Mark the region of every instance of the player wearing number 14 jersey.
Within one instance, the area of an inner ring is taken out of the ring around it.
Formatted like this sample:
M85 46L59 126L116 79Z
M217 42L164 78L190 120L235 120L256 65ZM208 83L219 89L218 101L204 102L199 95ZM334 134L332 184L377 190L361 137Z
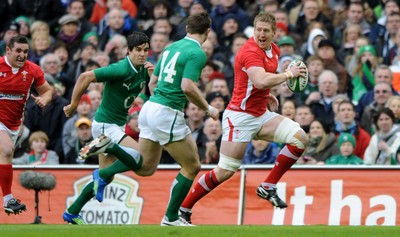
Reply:
M195 177L201 168L196 144L187 125L182 111L187 99L209 114L212 118L217 119L219 115L218 110L208 105L207 101L201 95L196 83L206 62L205 52L201 50L201 45L207 38L211 22L208 14L204 12L189 16L187 20L187 34L185 38L172 44L165 48L151 78L149 86L153 93L148 102L144 105L139 115L140 141L139 139L140 150L144 160L143 167L154 173L160 160L163 146L182 168L173 182L170 191L170 197L166 213L161 222L161 226L186 226L191 225L178 216L179 207L189 190Z

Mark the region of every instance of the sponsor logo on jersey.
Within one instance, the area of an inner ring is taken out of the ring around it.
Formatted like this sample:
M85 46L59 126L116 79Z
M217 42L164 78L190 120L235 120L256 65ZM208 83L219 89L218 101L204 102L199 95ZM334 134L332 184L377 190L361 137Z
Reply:
M0 77L6 77L6 73L0 72Z
M22 100L24 97L24 95L20 95L8 94L0 92L0 100Z
M128 83L123 83L122 85L127 88L128 91L130 87L130 85L133 83L126 84Z

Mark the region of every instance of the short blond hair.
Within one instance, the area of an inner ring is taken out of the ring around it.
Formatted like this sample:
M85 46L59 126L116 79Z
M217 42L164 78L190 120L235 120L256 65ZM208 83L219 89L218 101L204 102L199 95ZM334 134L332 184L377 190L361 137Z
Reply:
M255 18L253 24L255 28L256 24L256 23L260 21L261 22L271 23L272 29L272 31L276 32L276 21L275 17L272 13L266 12L260 12Z
M48 145L49 139L46 133L42 131L36 131L32 133L29 138L29 145L31 146L33 142L33 141L42 140L46 142L46 145Z

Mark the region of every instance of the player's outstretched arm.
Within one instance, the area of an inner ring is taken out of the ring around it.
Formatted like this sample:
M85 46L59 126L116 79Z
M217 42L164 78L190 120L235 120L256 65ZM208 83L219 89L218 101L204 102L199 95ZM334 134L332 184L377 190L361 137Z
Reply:
M92 82L96 82L96 77L93 71L89 71L81 74L80 75L74 87L70 104L64 107L64 112L67 117L71 117L74 113L75 112L78 105L81 97L85 91Z

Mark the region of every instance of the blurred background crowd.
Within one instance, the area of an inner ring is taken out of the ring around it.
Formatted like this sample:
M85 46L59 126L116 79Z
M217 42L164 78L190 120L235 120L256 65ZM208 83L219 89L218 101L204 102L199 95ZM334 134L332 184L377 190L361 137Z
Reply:
M234 86L233 66L236 53L245 42L253 36L253 19L260 11L271 12L276 16L277 26L274 42L279 46L281 53L277 72L283 72L293 59L303 60L309 69L309 81L306 89L299 93L292 93L284 83L271 90L280 102L279 113L298 122L309 135L310 144L297 164L365 164L394 165L400 163L400 51L400 1L396 0L247 0L57 0L0 0L0 55L4 55L8 40L15 35L24 35L30 39L30 50L28 59L39 65L45 73L46 80L54 87L53 102L43 110L32 102L28 101L16 148L14 164L98 164L96 156L83 161L77 159L80 148L93 139L91 132L91 120L102 99L103 84L93 82L81 99L75 115L67 120L62 108L69 103L76 80L82 72L106 66L126 57L127 44L126 36L135 31L141 31L147 34L151 40L148 61L156 64L160 54L167 45L186 36L185 21L189 15L206 10L212 19L212 30L202 48L206 52L208 59L199 79L198 85L208 102L222 113L229 102ZM208 118L205 113L189 102L184 111L193 136L197 143L202 164L218 164L219 148L222 133L221 122ZM248 147L243 164L273 164L282 144L253 140ZM137 97L128 115L126 129L127 134L138 140L137 120L140 109L150 95L146 92ZM166 164L175 162L165 151L160 162Z

